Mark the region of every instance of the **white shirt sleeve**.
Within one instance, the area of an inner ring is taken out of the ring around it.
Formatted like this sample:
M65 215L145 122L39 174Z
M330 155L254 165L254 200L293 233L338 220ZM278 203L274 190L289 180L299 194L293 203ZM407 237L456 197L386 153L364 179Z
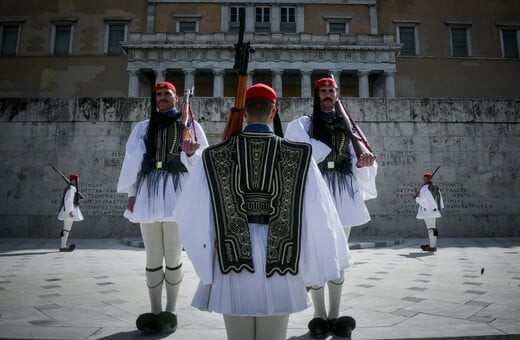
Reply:
M67 215L72 211L73 211L74 205L73 206L74 196L77 190L72 184L67 191L64 197L64 211L65 211Z
M185 166L187 168L188 172L192 171L195 165L201 158L203 150L209 145L207 138L203 129L201 125L196 121L195 121L194 127L195 131L191 133L197 137L197 141L200 145L199 149L191 156L189 158L185 152L181 152L181 161Z
M125 155L117 186L117 193L127 193L129 197L131 196L135 196L136 192L136 186L137 176L141 168L143 157L146 151L146 148L144 139L147 129L149 120L145 120L137 124L132 131L127 141Z
M421 187L420 193L416 198L416 202L422 207L426 209L431 210L437 209L437 204L427 185L423 185L422 189Z
M352 172L355 179L361 192L364 201L371 199L377 198L376 180L378 165L376 161L372 166L359 168L356 165L358 160L351 142L350 144L350 150L352 157Z
M215 254L215 242L213 213L209 190L202 160L196 163L185 184L179 200L177 202L174 213L174 220L178 222L181 242L191 261L197 275L204 286L213 282L213 262Z
M287 127L286 132L284 137L289 140L297 142L309 143L312 147L312 156L316 163L319 163L324 160L331 151L331 149L324 143L316 139L309 137L309 133L308 133L311 121L310 117L304 116L290 122Z

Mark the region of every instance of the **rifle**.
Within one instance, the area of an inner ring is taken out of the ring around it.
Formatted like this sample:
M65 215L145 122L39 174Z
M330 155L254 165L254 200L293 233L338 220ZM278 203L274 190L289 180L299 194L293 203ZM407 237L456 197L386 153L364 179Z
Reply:
M424 184L420 186L418 190L417 190L413 196L414 200L417 196L419 196L420 191L421 189L424 185ZM439 164L433 172L431 177L432 179L441 166L441 164Z
M192 140L197 141L194 119L192 108L190 102L190 97L193 96L194 86L190 89L185 90L184 97L183 110L182 114L181 121L184 127L182 134L182 141L188 140ZM188 126L188 120L190 121L192 126L193 136Z
M250 42L244 43L245 17L245 8L239 8L239 17L240 25L238 42L235 46L235 63L233 67L234 70L238 71L237 92L235 98L235 105L230 110L228 114L226 123L222 137L222 141L226 140L230 137L241 134L245 108L245 97L248 78L247 67L248 69L249 53L256 52L250 46Z
M72 184L68 177L67 177L59 170L55 167L53 166L52 168L56 171L59 176L69 185L73 185ZM84 199L85 198L83 194L81 194L78 190L77 193L80 199Z
M366 138L357 125L339 98L338 99L335 105L335 109L345 118L346 132L347 136L351 139L354 150L358 159L360 158L361 154L366 153L372 153L372 149ZM331 78L335 81L334 79L334 75L331 74Z

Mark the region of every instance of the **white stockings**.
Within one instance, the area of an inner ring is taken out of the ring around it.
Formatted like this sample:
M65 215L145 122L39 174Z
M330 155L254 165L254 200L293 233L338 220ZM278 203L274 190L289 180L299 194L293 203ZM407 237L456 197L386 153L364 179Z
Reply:
M163 311L162 306L162 290L164 283L166 286L166 294L167 298L165 311L171 312L175 312L180 283L182 282L181 245L179 235L178 225L174 222L158 222L154 223L144 223L140 225L146 254L146 278L151 305L151 312L157 314ZM163 269L163 262L165 266Z
M226 315L224 315L224 319L228 340L242 340L246 339L251 340L284 340L286 337L289 315L281 315L261 317Z

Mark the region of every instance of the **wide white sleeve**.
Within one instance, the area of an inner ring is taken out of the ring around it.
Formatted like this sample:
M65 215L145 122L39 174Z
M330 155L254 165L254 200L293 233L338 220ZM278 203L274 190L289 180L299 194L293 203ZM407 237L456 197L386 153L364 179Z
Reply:
M355 179L357 183L364 201L376 198L377 196L376 179L378 167L377 160L372 166L359 168L356 166L357 160L358 160L351 142L349 145L352 158L352 172Z
M193 168L201 158L203 150L209 145L207 138L203 129L201 125L196 121L195 121L193 126L192 135L196 136L197 141L200 145L199 149L195 153L189 157L187 155L185 152L181 152L181 161L185 166L190 173L193 169Z
M186 251L202 284L206 285L213 283L213 260L215 253L215 245L214 224L212 208L209 190L206 176L203 165L202 159L194 167L183 188L183 190L177 202L173 216L174 220L178 223L179 227L181 243Z
M310 127L311 120L309 116L304 116L290 122L287 127L284 137L289 140L297 142L301 142L309 144L312 146L312 156L316 163L319 163L324 160L331 151L331 148L324 143L316 139L310 137L308 132Z
M426 209L431 210L437 209L437 204L427 185L423 185L423 186L420 191L420 193L415 199L418 204L422 207Z
M64 211L68 214L73 210L74 206L73 204L74 200L74 196L77 190L74 186L71 185L67 191L64 197Z
M326 282L339 278L340 270L350 267L352 263L347 241L343 231L341 222L329 192L321 174L315 162L311 161L306 180L303 207L302 241L300 263L300 271L306 286L323 286Z
M145 155L146 149L144 139L149 121L145 120L137 124L132 131L127 141L126 146L125 155L117 186L117 193L126 193L130 196L135 196L136 192L136 187L137 175L141 169L144 153Z

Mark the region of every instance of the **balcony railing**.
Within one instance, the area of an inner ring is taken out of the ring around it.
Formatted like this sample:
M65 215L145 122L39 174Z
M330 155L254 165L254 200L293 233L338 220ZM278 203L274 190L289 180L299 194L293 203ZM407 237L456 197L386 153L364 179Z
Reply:
M349 34L336 34L332 33L328 34L292 33L244 33L244 41L250 41L253 46L258 47L277 47L284 46L292 49L304 46L308 48L312 45L328 47L333 46L336 48L361 49L367 48L374 49L399 49L399 44L395 40L393 35ZM204 33L187 32L183 33L130 33L127 41L121 43L126 49L151 47L156 48L162 47L167 48L181 45L188 47L232 47L237 41L237 33L220 32L214 33Z

